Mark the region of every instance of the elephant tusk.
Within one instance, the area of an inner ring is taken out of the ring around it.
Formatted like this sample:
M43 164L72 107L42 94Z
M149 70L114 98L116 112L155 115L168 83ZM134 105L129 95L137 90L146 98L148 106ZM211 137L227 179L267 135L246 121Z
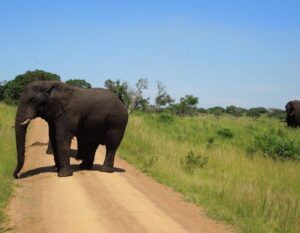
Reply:
M21 125L26 125L27 124L32 120L28 118L29 119L27 119L23 122L19 124Z

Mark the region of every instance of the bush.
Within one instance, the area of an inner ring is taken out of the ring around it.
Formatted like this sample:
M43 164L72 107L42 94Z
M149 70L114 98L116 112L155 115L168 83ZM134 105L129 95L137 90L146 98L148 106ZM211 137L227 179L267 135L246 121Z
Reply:
M259 118L261 114L261 111L259 109L255 108L252 108L248 110L246 115L249 117L250 117L254 120L258 120L256 119Z
M293 140L289 139L286 135L279 130L279 131L270 130L269 132L264 132L260 134L255 136L255 147L261 151L265 156L267 156L271 157L275 159L279 158L284 160L289 159L297 159L299 156L299 148L297 148Z
M286 111L279 109L270 109L267 115L269 116L267 117L272 117L277 118L282 121L285 121L286 119Z
M207 111L209 114L212 114L216 116L219 116L223 114L224 112L225 114L225 110L224 108L219 106L214 106L216 107L208 108Z
M218 135L224 138L233 138L234 136L233 132L228 128L223 128L217 131L217 133Z
M196 114L197 112L198 97L196 97L192 95L187 95L184 97L180 98L180 103L170 105L169 110L170 108L170 111L177 115L184 116L191 116Z
M88 89L92 87L90 83L87 82L83 79L72 79L68 80L64 83L71 85L83 88Z
M161 115L160 113L158 120L160 121L158 122L166 123L170 123L174 121L174 117L172 115L163 113Z
M0 101L4 99L4 95L5 89L6 81L2 81L1 83L0 81Z
M183 169L190 172L197 168L202 168L208 161L208 157L204 156L203 156L200 154L196 154L192 151L191 150L183 160L181 160L182 167L185 168Z
M226 109L226 113L230 114L236 117L241 117L244 112L246 112L246 109L245 109L231 105L232 106L227 106Z
M210 144L211 145L214 141L214 137L208 137L207 141L209 145Z

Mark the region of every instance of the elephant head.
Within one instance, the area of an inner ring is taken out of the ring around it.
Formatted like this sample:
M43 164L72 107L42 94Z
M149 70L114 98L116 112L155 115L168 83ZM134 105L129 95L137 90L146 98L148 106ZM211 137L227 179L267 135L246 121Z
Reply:
M289 101L285 106L286 112L288 116L293 116L294 114L294 110L295 110L293 105L293 101Z
M27 127L32 119L37 117L41 117L46 120L49 121L53 120L61 115L67 109L70 98L72 98L73 88L65 84L60 82L50 81L37 81L33 82L26 87L20 99L19 104L16 115L15 124L15 129L17 152L17 165L13 174L14 178L18 178L18 173L22 168L24 163L25 149L25 142Z

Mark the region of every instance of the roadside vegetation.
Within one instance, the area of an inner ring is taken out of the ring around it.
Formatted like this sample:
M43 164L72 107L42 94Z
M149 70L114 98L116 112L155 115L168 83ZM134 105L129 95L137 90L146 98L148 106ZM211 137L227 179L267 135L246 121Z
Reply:
M150 99L143 96L144 90L148 89L148 79L140 78L133 88L127 81L106 79L103 85L116 94L122 101L130 114L129 123L120 150L122 157L160 182L172 187L183 194L187 200L205 207L209 215L215 218L224 220L231 224L238 226L242 233L300 233L300 138L299 129L287 128L285 120L286 114L282 109L267 109L263 107L258 107L247 109L231 105L226 107L217 106L206 109L199 107L198 97L188 94L180 98L177 102L167 93L165 84L157 80L157 95L152 105ZM3 209L8 198L12 191L12 185L11 174L15 160L14 131L12 127L15 113L15 106L25 86L32 81L41 80L52 80L61 81L59 75L39 70L25 72L17 76L13 80L0 82L0 100L12 106L0 103L0 213L0 223L4 220ZM83 79L69 79L66 83L84 88L91 88L90 84Z
M300 232L300 139L299 130L287 128L286 124L275 118L270 118L266 115L255 119L251 116L236 117L227 114L220 116L208 114L193 116L177 116L163 113L159 114L152 114L136 113L131 115L126 134L120 149L121 156L134 165L160 182L169 186L182 193L187 200L205 207L209 216L224 220L229 223L238 226L242 233L296 233Z
M8 199L12 192L13 185L12 172L14 168L15 164L16 151L15 146L15 142L14 129L11 127L14 125L14 121L15 113L16 109L3 103L0 103L0 188L0 232L4 231L3 230L2 225L4 221L5 217L4 213L4 209L7 203Z

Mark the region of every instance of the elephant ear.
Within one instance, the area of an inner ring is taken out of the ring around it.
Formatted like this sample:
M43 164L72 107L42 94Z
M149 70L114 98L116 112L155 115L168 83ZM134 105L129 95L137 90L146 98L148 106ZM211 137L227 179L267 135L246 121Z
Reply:
M71 100L73 96L73 89L69 87L69 86L62 83L55 83L47 92L49 96L48 109L47 114L46 114L48 118L53 119L63 114L68 108Z
M294 109L292 101L291 101L287 103L285 107L286 109L286 111L289 116L293 116L294 114Z

